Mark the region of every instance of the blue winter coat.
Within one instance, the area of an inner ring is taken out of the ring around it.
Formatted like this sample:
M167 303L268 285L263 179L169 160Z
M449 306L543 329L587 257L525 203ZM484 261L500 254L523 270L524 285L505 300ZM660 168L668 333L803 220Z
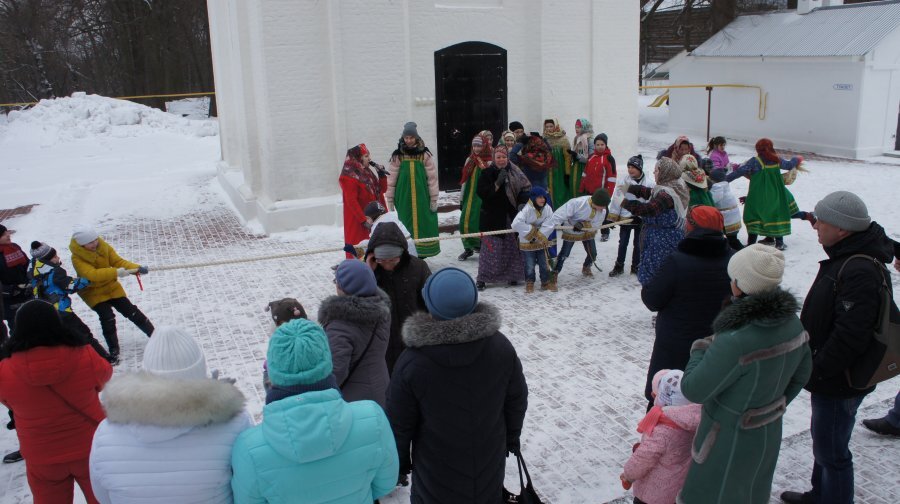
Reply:
M233 476L232 485L235 503L305 503L354 504L369 503L393 490L398 480L398 458L394 438L385 414L374 401L345 402L337 390L330 390L309 392L275 401L265 406L263 424L242 432L235 443L232 455Z

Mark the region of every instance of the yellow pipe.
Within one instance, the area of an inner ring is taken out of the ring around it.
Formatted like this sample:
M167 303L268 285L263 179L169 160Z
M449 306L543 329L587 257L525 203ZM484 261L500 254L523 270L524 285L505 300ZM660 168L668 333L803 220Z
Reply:
M709 87L742 88L748 88L757 89L759 93L759 97L758 120L765 120L767 107L767 97L768 93L764 92L761 86L752 85L730 84L690 84L688 85L670 85L648 86L639 86L639 89L661 89L684 88L701 88L705 89Z
M141 95L135 96L113 97L114 99L127 100L135 99L154 98L186 97L197 96L203 96L214 95L216 92L196 92L194 93L161 94L153 95ZM0 107L25 106L38 104L38 102L21 102L17 103L0 103Z

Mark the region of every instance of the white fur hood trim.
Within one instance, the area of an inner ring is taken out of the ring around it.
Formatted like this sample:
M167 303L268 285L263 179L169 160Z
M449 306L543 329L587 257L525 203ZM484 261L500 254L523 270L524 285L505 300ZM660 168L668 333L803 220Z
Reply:
M110 380L100 397L109 422L123 424L138 424L162 427L194 427L228 422L244 409L245 398L235 386L227 382L210 379L184 380L164 378L145 372L123 374Z

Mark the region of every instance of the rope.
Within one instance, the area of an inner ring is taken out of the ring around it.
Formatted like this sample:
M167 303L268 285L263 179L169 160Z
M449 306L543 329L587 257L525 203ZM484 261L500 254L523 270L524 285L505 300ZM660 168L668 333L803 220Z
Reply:
M324 248L253 257L209 261L200 263L189 263L155 266L153 271L168 271L235 264L296 257L329 253L344 252L343 246L339 248ZM433 237L411 240L415 243L439 241L455 239L483 237L514 233L512 229L503 230ZM630 223L633 219L625 219L595 228L597 230ZM556 226L555 230L572 230L574 226Z

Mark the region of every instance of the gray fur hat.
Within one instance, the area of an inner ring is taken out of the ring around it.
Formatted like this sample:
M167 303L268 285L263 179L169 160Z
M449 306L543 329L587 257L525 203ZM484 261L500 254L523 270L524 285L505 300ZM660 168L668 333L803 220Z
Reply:
M864 231L869 227L871 220L864 202L856 194L846 191L837 191L829 194L816 204L814 212L817 219L847 231L856 232Z

